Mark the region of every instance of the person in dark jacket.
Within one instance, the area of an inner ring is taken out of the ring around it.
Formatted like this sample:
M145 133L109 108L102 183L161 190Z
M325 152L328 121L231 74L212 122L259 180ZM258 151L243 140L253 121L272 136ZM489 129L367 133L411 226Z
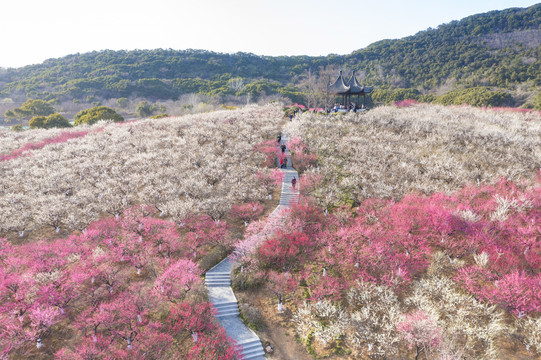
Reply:
M292 188L295 189L297 180L296 179L294 176L292 180L291 179Z

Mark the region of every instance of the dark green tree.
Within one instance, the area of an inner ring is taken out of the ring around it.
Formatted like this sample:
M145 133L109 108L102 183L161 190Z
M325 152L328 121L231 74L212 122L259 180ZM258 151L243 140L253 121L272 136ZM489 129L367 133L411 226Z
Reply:
M45 101L40 99L30 99L23 103L21 107L17 109L14 109L14 113L18 111L22 114L24 114L27 116L47 116L52 114L56 112L56 111L52 105Z
M137 106L135 111L138 117L143 118L145 118L151 116L154 112L154 107L153 105L146 101L141 101Z
M9 118L25 118L39 116L47 116L52 114L56 112L53 106L52 106L47 102L43 100L39 99L29 99L22 104L21 107L6 111L5 116Z
M97 106L92 108L83 110L78 113L74 118L74 125L86 124L91 125L101 120L112 120L116 122L120 122L124 121L124 118L114 110L108 107L102 106Z
M144 118L149 117L156 113L165 113L166 109L164 105L158 104L152 104L146 101L142 101L137 106L135 111L138 117Z
M67 128L72 127L71 123L63 116L59 113L55 113L48 116L45 121L45 128Z
M34 116L29 122L29 128L32 129L41 128L45 128L45 124L46 118L45 116Z
M52 128L64 128L73 127L70 123L65 117L58 113L50 115L46 117L44 116L36 116L32 118L29 122L29 129L43 128L47 129Z
M128 99L123 97L124 98L121 98L117 99L117 103L119 107L123 109L127 108L128 104L129 104L129 100Z
M439 97L436 102L445 105L459 105L466 104L474 106L507 106L512 105L513 100L509 93L501 91L493 91L485 87L475 87L473 88L453 90Z

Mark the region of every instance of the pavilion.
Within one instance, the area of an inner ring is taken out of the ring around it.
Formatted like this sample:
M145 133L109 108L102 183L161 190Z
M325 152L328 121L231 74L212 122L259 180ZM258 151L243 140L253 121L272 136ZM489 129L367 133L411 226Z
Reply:
M356 78L356 73L354 70L350 80L346 82L343 76L342 71L340 71L339 75L335 82L328 85L328 93L340 96L342 96L342 103L346 108L350 108L351 100L351 95L357 95L357 106L358 106L360 97L362 94L363 98L363 109L365 104L366 94L371 92L373 88L360 85L360 84Z

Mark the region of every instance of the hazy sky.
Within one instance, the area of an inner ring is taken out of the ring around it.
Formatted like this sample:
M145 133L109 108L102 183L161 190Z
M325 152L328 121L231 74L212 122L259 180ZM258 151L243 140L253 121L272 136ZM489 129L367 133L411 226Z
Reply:
M514 0L339 0L332 1L316 0L199 0L195 1L177 0L95 0L89 1L65 0L1 0L0 5L0 67L17 67L71 54L107 49L121 50L165 48L180 49L203 49L226 53L249 52L259 55L309 55L346 54L379 40L399 38L477 13L514 7L528 7L540 1Z

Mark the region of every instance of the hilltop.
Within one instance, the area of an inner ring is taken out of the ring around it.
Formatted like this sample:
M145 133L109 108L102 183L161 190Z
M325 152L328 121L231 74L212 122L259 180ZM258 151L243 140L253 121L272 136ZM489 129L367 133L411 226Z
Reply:
M396 98L418 98L424 94L427 101L433 101L434 97L456 89L481 87L508 92L513 97L506 100L506 105L535 107L531 101L541 85L541 3L527 8L515 8L479 14L438 26L401 39L380 41L347 55L332 54L322 57L300 56L260 56L248 53L223 54L204 50L176 50L168 49L117 51L106 50L68 56L21 68L0 70L0 98L4 99L3 113L7 108L19 105L28 98L39 98L59 103L72 102L84 104L103 103L113 98L144 99L152 102L177 100L188 94L199 94L218 103L257 101L266 96L279 97L295 102L307 102L311 91L335 76L339 68L347 71L356 70L361 83L374 86L385 92L375 95L376 101L387 102Z

